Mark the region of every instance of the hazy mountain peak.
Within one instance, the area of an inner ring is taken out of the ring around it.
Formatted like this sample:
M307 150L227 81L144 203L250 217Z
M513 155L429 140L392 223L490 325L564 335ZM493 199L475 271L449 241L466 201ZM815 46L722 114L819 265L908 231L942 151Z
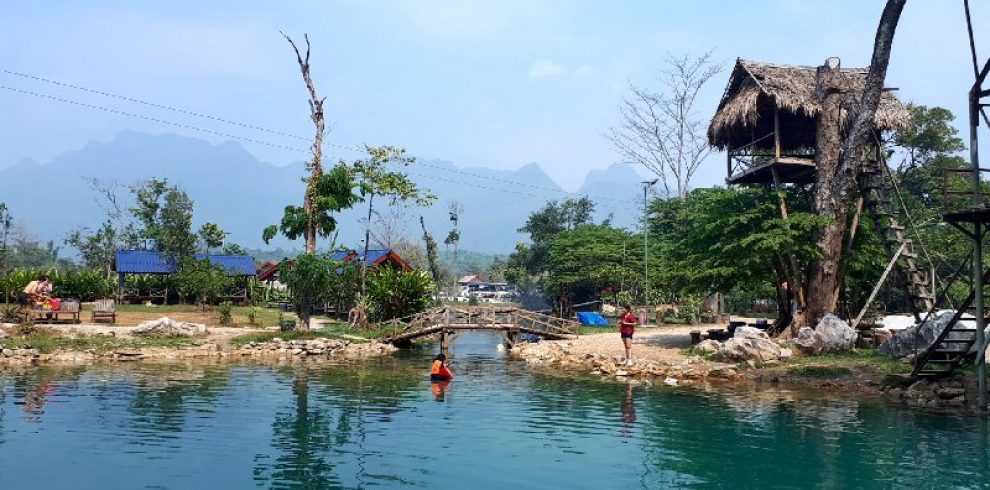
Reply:
M207 221L216 223L229 232L231 241L250 247L261 247L261 229L280 220L284 205L300 201L303 190L304 163L297 162L282 166L262 162L236 142L215 144L196 138L168 133L152 134L124 130L109 141L92 141L82 148L53 158L48 171L38 172L36 163L28 160L0 171L0 197L12 208L12 214L41 238L61 240L68 232L80 226L95 226L104 218L85 179L90 176L129 185L155 176L183 186L195 203L194 226ZM517 231L529 215L549 201L571 197L536 163L526 164L516 170L462 167L446 160L423 160L407 169L413 180L437 195L440 201L428 208L403 209L399 234L407 240L419 241L418 219L421 215L434 236L446 236L449 230L448 203L456 201L464 205L461 248L483 252L506 253L523 238ZM615 165L589 174L581 194L599 201L598 218L616 211L615 195L638 195L639 178L631 168ZM362 205L339 215L339 243L358 244L363 237L361 218L368 209ZM39 188L58 198L60 213L35 205ZM284 240L277 240L271 246L296 246ZM53 173L64 177L51 180Z

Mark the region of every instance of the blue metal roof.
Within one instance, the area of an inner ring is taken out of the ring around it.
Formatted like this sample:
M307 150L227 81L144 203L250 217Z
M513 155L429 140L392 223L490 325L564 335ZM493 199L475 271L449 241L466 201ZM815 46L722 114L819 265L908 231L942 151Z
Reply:
M167 260L156 251L140 250L117 250L115 257L115 269L117 273L158 274L168 274L175 272L175 264Z
M355 252L351 251L335 251L330 254L330 259L337 261L344 261L349 256Z
M176 272L176 264L156 251L142 250L117 250L115 257L115 271L119 273L132 274L169 274ZM209 255L210 262L219 265L231 276L253 276L256 272L253 258L246 255ZM196 254L196 259L203 260L204 254Z
M252 257L245 255L210 255L209 259L211 263L218 265L226 271L230 276L254 276L256 273L256 268ZM196 257L199 261L203 259L203 254L197 254Z
M365 264L368 266L374 265L378 260L387 255L391 252L391 249L369 249L367 256L365 259Z

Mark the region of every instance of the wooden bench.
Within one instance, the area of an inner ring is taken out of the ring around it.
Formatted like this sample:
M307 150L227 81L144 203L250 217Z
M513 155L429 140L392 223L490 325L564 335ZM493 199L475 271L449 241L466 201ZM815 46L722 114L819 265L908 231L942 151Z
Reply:
M49 310L33 308L26 310L26 320L38 323L73 323L77 324L81 322L80 317L81 308L79 301L62 301L58 310Z
M95 301L91 316L91 321L94 323L109 321L110 324L114 324L116 320L115 303L113 299L103 299Z

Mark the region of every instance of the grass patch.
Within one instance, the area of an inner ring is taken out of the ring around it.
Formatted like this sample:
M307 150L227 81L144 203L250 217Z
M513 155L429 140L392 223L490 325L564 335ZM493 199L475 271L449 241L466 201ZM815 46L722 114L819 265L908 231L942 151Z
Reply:
M374 329L356 329L351 327L347 323L341 322L335 322L327 324L320 331L325 333L325 334L338 336L343 335L361 337L367 339L373 339L379 337L382 333L381 331ZM351 341L355 339L347 339Z
M611 325L607 326L580 325L579 330L579 335L588 335L604 333L608 333L617 332L614 326Z
M802 366L792 367L787 370L788 374L793 375L817 378L831 379L844 377L852 375L852 371L849 367L837 366L806 365Z
M141 304L121 304L116 307L118 313L133 313L150 314L163 316L184 313L199 315L205 314L218 317L217 306L208 306L205 310L201 307L196 305L156 305L148 306ZM250 312L255 312L255 326L265 327L270 326L277 326L280 312L277 308L269 308L258 306L233 306L232 313L235 325L240 326L249 326L248 317ZM296 315L290 312L283 312L285 319L295 319ZM208 323L216 324L215 318ZM83 309L88 311L88 307Z
M882 375L897 374L903 374L911 372L911 366L906 363L880 355L869 349L856 349L850 351L824 354L819 356L793 357L786 361L786 365L797 367L807 366L830 367L859 368L868 369Z

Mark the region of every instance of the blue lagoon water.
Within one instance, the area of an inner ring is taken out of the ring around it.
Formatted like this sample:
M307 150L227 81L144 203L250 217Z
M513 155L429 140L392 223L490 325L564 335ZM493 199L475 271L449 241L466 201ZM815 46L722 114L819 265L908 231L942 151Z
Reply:
M360 364L292 363L216 363L126 364L31 368L0 373L0 488L21 489L369 488L796 488L990 488L990 449L987 419L978 416L920 412L889 406L878 400L833 399L779 390L745 391L647 387L539 374L497 352L493 335L467 333L454 344L451 357L456 379L445 390L428 382L429 349Z

